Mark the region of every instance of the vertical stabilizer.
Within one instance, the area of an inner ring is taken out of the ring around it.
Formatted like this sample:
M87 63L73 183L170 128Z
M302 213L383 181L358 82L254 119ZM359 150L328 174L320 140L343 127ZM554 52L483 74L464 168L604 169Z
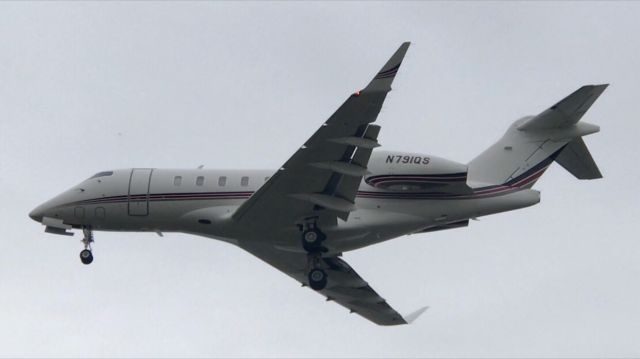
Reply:
M536 116L525 117L513 123L502 138L469 163L468 184L472 187L479 187L487 185L503 184L520 187L531 187L554 160L579 179L590 179L603 177L581 137L598 132L598 126L579 121L608 85L588 85L582 87L548 109Z

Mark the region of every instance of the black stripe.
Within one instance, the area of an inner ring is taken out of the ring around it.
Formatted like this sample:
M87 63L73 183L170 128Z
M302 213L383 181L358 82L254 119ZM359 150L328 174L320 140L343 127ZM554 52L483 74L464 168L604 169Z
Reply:
M565 146L564 146L539 163L516 177L504 183L506 184L504 185L511 186L531 175L543 168L551 164L559 154L563 150Z
M377 74L378 76L382 75L386 75L391 72L397 72L401 64L401 62L393 67L387 70L381 71Z
M382 79L395 77L396 73L391 74L382 76L376 76L375 79Z

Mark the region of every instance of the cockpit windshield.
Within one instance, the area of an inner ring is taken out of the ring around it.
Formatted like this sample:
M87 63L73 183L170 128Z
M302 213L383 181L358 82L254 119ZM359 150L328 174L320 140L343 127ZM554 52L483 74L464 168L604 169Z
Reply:
M109 176L113 175L113 171L104 171L96 174L89 178L90 179L92 179L102 177Z

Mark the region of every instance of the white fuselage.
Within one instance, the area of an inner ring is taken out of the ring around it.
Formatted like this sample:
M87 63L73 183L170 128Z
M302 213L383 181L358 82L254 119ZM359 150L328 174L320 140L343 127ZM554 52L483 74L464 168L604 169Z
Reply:
M274 171L264 170L157 169L136 169L107 171L84 181L78 185L36 208L29 216L39 221L44 217L62 219L65 224L78 228L109 231L137 231L182 232L210 237L241 245L243 241L258 240L266 235L277 236L283 248L289 247L293 250L298 247L298 228L283 229L278 233L255 233L248 229L235 227L230 215L267 181ZM441 185L416 189L414 175L420 178L464 173L466 166L432 156L380 151L371 158L368 175L362 181L355 202L356 208L345 221L339 220L334 228L324 228L328 236L326 245L333 252L342 252L359 248L396 237L485 215L529 206L539 202L539 193L524 186L461 194L447 190ZM402 178L410 178L412 182L408 183Z

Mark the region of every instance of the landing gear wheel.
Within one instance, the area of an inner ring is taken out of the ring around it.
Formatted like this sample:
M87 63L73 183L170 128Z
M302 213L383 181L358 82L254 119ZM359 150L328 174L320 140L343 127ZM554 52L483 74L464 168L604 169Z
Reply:
M84 250L80 251L80 258L82 263L86 265L92 263L93 259L91 248L91 243L94 242L93 237L92 230L88 227L83 227L83 237L82 242L84 246Z
M321 242L325 239L325 235L321 231L316 228L312 228L307 230L302 233L302 240L303 246L306 251L310 253L317 252L322 250Z
M80 258L82 263L86 265L90 264L93 260L93 256L91 250L87 249L80 251Z
M316 291L324 289L327 283L327 273L323 270L318 268L314 268L309 272L308 277L309 286Z

